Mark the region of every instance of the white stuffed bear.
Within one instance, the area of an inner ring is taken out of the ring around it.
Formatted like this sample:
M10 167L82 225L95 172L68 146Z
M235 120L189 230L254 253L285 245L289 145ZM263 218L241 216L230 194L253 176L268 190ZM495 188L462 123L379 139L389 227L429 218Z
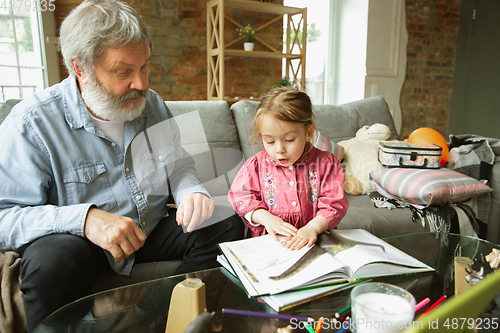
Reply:
M370 126L364 126L357 131L354 138L342 141L337 143L345 149L342 165L344 170L345 178L344 189L346 193L354 195L366 194L376 189L369 179L369 173L384 168L378 160L378 152L379 142L387 140L391 134L389 127L383 124L376 123Z

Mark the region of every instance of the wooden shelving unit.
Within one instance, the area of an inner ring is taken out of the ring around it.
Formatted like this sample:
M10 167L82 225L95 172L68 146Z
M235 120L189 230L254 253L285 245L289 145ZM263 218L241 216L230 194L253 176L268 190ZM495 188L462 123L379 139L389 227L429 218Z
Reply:
M212 0L207 3L207 85L207 100L223 100L225 89L225 57L251 57L277 59L286 59L286 71L285 76L305 90L305 74L307 23L307 8L298 8L269 3L241 0ZM244 28L241 24L226 14L226 9L236 9L277 15L264 24L258 27L254 27L257 33L275 22L286 18L287 22L286 37L286 48L284 52L273 47L257 36L254 41L264 46L267 51L248 51L230 48L243 39L243 37L238 37L226 43L224 33L226 19L239 28ZM303 33L302 43L299 42L299 32ZM231 99L232 102L240 99Z

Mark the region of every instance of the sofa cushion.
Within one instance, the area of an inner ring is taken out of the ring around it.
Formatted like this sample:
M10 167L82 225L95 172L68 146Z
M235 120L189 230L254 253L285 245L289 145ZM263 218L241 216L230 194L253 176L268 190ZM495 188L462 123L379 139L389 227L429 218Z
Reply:
M259 102L257 101L242 100L236 103L231 106L231 111L233 115L235 123L236 123L238 136L242 152L246 160L247 159L254 155L262 149L257 143L251 142L249 138L254 117L256 113Z
M337 106L329 105L314 105L313 109L315 113L315 120L317 128L322 134L330 140L337 142L354 137L358 129L365 125L372 125L376 123L381 123L386 125L390 128L391 132L390 140L398 138L398 134L388 107L382 96L377 96ZM252 124L259 102L257 101L242 100L232 105L231 108L237 128L241 147L245 158L249 158L262 149L258 145L249 141L249 136Z
M366 125L370 126L376 123L380 123L388 126L391 132L390 140L399 138L390 112L387 104L382 96L376 96L336 106L332 105L314 105L315 119L318 130L331 140L337 142L355 137L356 132L362 127Z
M214 196L227 195L232 181L244 162L239 143L235 123L227 103L223 101L169 101L164 102L173 114L180 130L182 146L195 158L197 173L207 190Z
M470 177L447 168L433 169L395 168L376 170L370 174L371 179L373 180L380 194L408 202L414 205L423 206L428 206L434 204L452 203L466 200L472 197L478 196L492 191L492 189L480 182Z
M315 132L313 136L313 140L311 141L315 147L322 150L331 152L339 161L342 161L344 157L345 149L334 141L330 140L319 131L315 129Z

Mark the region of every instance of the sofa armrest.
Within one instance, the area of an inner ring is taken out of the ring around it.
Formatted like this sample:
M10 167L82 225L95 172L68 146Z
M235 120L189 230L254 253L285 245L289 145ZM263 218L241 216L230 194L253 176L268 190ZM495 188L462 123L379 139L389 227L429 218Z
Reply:
M493 165L491 173L490 181L488 185L493 189L493 191L491 195L493 199L500 201L500 160Z
M0 105L0 124L10 112L13 107L22 100L16 99L9 99Z
M493 164L489 185L493 190L491 193L491 207L490 216L488 222L488 229L487 240L500 245L500 161Z

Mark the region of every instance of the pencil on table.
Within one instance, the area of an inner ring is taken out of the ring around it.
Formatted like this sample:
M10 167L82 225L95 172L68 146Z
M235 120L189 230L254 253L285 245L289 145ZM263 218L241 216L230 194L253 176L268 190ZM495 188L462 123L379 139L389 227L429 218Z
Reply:
M233 309L223 308L222 311L223 314L244 315L258 317L274 318L276 319L291 320L293 319L302 321L306 322L313 321L313 319L309 317L297 316L293 315L275 314L263 312L259 312L243 310L239 310Z
M323 317L320 317L317 324L315 328L315 333L320 333L322 328L323 321Z
M351 320L346 318L346 319L342 325L341 329L338 330L337 333L342 333L347 332L345 331L349 328Z
M427 314L429 312L439 305L440 304L446 299L446 295L441 296L434 304L433 304L425 311L424 311L423 315Z
M315 333L315 331L312 327L309 322L305 322L305 327L308 332L309 333Z
M351 309L351 305L348 306L342 309L336 313L335 314L335 318L339 318L340 316L346 312Z
M427 297L415 305L414 311L417 312L426 305L430 302L430 299L431 298Z
M343 318L347 318L347 315L348 317L351 313L351 310L350 309L348 310L343 313L337 318L336 319L337 321L341 321L345 319Z

